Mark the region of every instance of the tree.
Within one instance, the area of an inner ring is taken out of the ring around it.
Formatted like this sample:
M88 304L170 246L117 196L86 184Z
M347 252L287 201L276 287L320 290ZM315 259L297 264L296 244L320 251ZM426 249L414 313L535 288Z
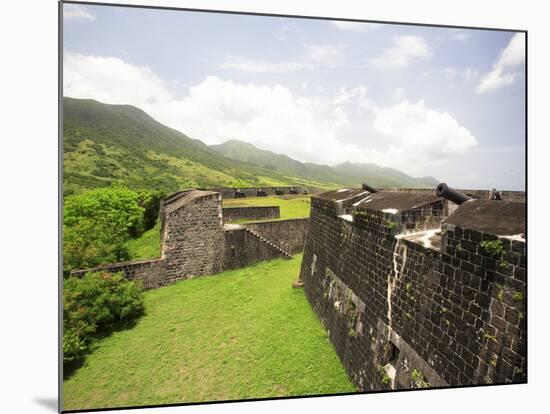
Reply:
M139 205L140 197L138 193L122 187L113 186L108 188L95 189L81 194L66 197L64 205L64 242L64 271L69 271L76 268L88 268L107 263L129 259L125 244L130 237L140 235L144 228L144 208Z

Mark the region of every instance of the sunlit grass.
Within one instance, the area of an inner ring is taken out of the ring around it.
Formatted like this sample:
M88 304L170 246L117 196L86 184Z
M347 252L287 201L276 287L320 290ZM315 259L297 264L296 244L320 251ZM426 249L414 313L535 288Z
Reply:
M152 259L160 257L160 223L157 221L156 225L152 228L146 231L139 237L128 241L127 246L130 255L130 259L134 260L143 259Z
M219 274L182 281L170 286L146 292L145 297L146 313L132 329L115 333L99 342L97 349L87 357L85 364L64 382L64 400L66 409L78 409L153 404L352 392L356 389L350 382L323 328L311 309L302 290L291 288L292 281L298 277L301 255L291 260L275 260Z
M280 219L308 218L310 214L310 196L300 196L291 198L287 196L280 197L274 196L270 196L266 197L251 197L235 199L223 199L223 207L252 206L280 206ZM237 222L244 222L248 220L240 220Z

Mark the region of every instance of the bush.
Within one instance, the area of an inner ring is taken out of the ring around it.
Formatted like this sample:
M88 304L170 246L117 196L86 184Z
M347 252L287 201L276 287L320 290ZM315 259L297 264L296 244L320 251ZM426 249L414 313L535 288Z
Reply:
M160 203L161 199L166 196L166 193L159 191L142 191L138 192L139 196L138 205L144 209L143 218L143 230L145 231L150 229L154 227L157 221L158 215L159 217Z
M95 339L108 334L112 331L129 325L142 315L144 310L142 289L135 282L126 280L122 272L112 274L105 272L86 273L82 278L71 277L65 280L64 288L63 339L64 362L70 362L83 357Z
M126 260L130 257L125 245L131 236L140 235L144 228L144 208L139 205L139 194L128 189L117 187L112 187L92 190L81 194L66 197L64 205L64 243L64 270L68 272L76 268L90 268L101 264Z

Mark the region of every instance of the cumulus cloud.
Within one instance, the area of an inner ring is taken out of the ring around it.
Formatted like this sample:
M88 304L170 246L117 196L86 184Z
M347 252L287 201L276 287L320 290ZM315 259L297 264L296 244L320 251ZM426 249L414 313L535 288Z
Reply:
M428 108L423 101L411 103L401 96L399 101L390 107L379 107L370 100L367 85L357 85L351 88L343 87L333 96L305 97L280 85L245 84L210 76L190 88L186 96L178 98L169 91L169 83L164 81L149 68L136 66L112 57L89 56L78 54L64 54L64 95L79 98L92 98L106 103L134 105L142 109L159 121L188 135L210 144L219 143L229 139L242 139L263 148L288 155L299 160L330 164L335 164L347 161L375 162L381 165L390 165L413 174L428 173L431 166L442 163L454 156L462 154L477 144L475 138L449 114ZM370 118L374 117L374 130L379 136L377 148L368 148L357 139L354 143L343 143L339 133L353 122L354 111L367 111Z
M338 21L330 21L331 25L341 30L348 31L353 31L366 32L372 30L378 29L383 25L379 24L370 23L362 22Z
M393 165L407 165L411 172L421 172L427 167L446 163L452 157L465 154L469 150L477 145L477 141L470 131L463 127L448 112L440 112L426 107L423 100L413 103L405 99L391 106L377 109L375 113L374 128L379 134L391 142L390 148L384 154L385 161Z
M393 69L405 67L414 59L421 58L430 58L432 55L431 49L425 41L423 37L417 36L400 36L393 39L393 46L386 50L380 55L370 60L371 65L381 69Z
M516 69L525 62L525 39L523 33L517 33L512 37L507 46L503 49L495 63L493 65L492 70L481 78L477 86L476 90L478 94L492 92L505 86L513 84L517 78L521 76L521 72Z
M118 58L66 53L63 58L64 62L63 80L64 96L90 98L113 104L129 104L138 106L142 108L144 104L148 106L162 102L168 102L173 99L167 88L166 83L149 68L132 65Z
M376 107L370 98L369 99L368 92L368 86L361 84L349 89L345 86L341 87L337 95L331 100L334 105L341 105L348 104L353 106L356 110L356 112L360 112L364 110L371 110Z
M81 5L71 4L63 4L63 17L65 20L86 21L91 21L95 20L95 16L90 11L87 7Z
M304 45L304 55L301 60L281 62L268 62L255 60L237 56L228 56L226 61L219 66L222 70L233 70L254 73L286 73L314 69L319 65L334 66L340 63L343 59L343 54L340 46L332 45Z
M294 61L284 62L276 62L278 63L251 60L241 57L230 56L227 61L220 65L220 69L233 70L256 73L285 73L289 72L314 69L314 67L311 63Z

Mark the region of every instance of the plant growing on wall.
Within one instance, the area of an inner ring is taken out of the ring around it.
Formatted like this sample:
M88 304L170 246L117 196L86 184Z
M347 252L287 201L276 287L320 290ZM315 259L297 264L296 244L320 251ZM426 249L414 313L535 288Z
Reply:
M504 251L503 244L501 240L487 240L481 242L480 245L489 255L495 258L498 257L504 253Z
M391 383L392 379L391 378L388 374L384 368L385 367L380 366L379 369L380 380L383 385L387 385Z
M416 368L414 368L411 373L411 379L415 387L420 388L426 388L430 387L430 383L428 382L424 376L421 371Z

